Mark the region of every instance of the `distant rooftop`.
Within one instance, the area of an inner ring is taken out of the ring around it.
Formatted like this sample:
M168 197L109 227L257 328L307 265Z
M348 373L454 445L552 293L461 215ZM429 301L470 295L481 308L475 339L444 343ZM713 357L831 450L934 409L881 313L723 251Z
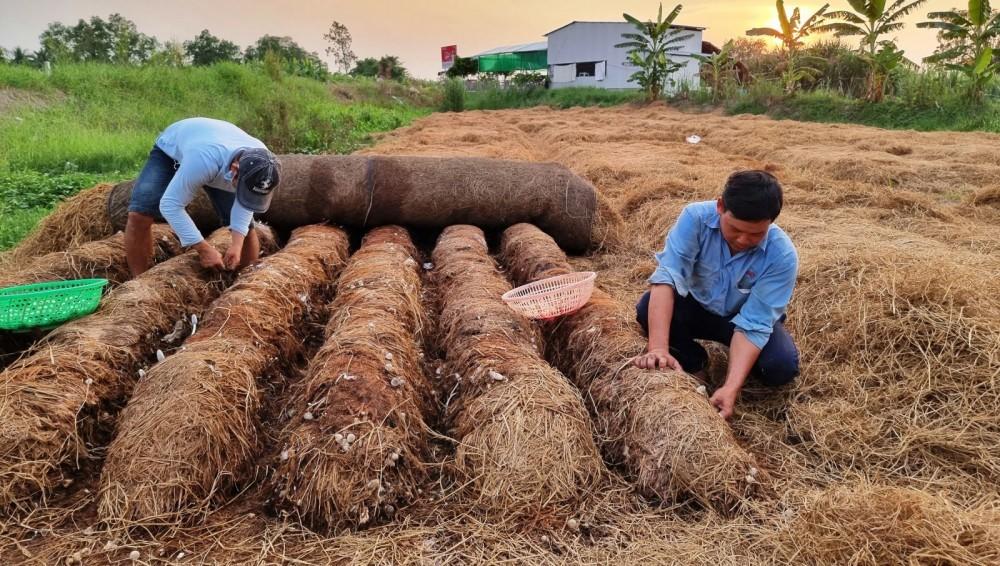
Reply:
M617 21L572 21L543 35L548 36L555 32L575 24L624 24L631 25L629 22L621 20ZM672 25L671 28L688 30L693 31L702 31L706 29L705 27L690 26L682 25Z
M537 42L523 44L497 47L477 54L471 57L478 57L486 55L509 53L515 53L539 51L543 51L547 50L547 41L543 41Z

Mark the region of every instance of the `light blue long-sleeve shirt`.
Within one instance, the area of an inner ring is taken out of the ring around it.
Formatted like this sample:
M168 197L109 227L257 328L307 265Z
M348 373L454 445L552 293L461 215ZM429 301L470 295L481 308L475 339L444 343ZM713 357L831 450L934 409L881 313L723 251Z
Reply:
M690 294L708 311L728 319L758 348L763 348L769 340L774 325L784 315L795 285L798 265L797 253L788 235L773 223L763 241L756 246L733 256L722 234L715 200L690 204L683 209L676 223L669 231L664 250L656 255L658 267L649 279L649 283L671 285L682 297Z
M169 126L160 134L155 143L164 153L180 164L160 201L159 209L161 214L178 236L182 246L191 246L203 240L202 235L184 208L193 200L202 185L235 193L230 166L237 152L246 148L266 148L263 142L251 136L233 124L223 121L200 117L181 120ZM254 213L235 201L231 211L229 230L247 235Z

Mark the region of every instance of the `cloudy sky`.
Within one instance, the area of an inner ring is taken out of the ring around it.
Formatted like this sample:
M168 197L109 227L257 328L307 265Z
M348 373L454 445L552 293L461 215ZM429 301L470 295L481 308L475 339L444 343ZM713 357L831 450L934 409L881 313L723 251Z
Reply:
M10 49L18 45L33 50L38 47L38 35L52 20L69 24L94 15L105 17L116 12L136 22L140 30L161 40L188 40L205 28L244 47L265 34L290 36L304 47L325 57L323 34L334 19L346 25L354 37L354 51L361 57L390 54L399 56L409 70L417 77L432 78L440 67L440 46L456 44L460 55L467 56L502 45L541 41L544 34L572 20L597 21L620 20L622 11L643 19L655 18L658 2L651 0L549 0L545 1L509 0L422 0L289 0L277 1L245 0L172 0L156 2L125 0L0 0L0 46ZM705 39L718 43L743 34L747 28L777 25L773 0L687 0L677 23L706 27ZM910 26L896 37L911 59L918 60L932 52L936 43L934 31L916 29L913 25L929 11L944 10L965 3L961 0L930 0L907 20ZM786 0L788 7L801 6L804 13L812 13L822 2ZM832 0L832 9L846 9L847 0ZM675 5L668 0L665 10Z

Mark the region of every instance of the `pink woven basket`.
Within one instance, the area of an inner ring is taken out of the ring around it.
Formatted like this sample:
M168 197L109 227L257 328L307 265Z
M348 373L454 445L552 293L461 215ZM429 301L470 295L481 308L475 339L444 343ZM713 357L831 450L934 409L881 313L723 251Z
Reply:
M527 318L547 320L574 312L586 304L592 294L596 277L596 272L578 272L544 279L513 289L502 296L507 305Z

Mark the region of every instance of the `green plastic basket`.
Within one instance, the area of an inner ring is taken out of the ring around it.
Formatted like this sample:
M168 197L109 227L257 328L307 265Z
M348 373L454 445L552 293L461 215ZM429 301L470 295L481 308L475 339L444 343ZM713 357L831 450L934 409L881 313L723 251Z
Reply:
M73 319L92 313L99 305L103 289L109 282L105 279L81 279L24 285L0 289L0 329L14 331L52 327Z

